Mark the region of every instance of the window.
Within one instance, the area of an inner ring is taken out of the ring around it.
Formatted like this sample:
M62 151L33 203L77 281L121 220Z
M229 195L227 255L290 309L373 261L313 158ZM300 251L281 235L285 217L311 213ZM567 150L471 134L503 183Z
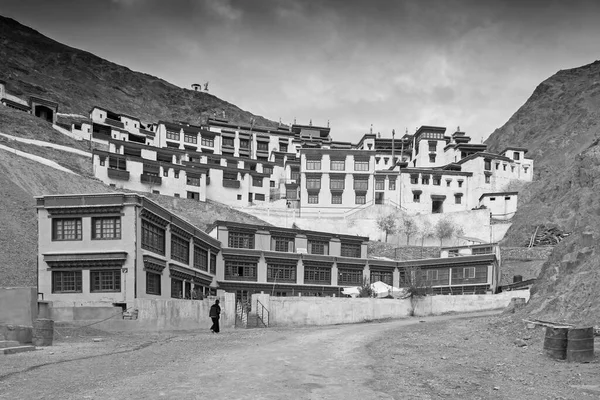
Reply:
M312 240L308 240L308 252L309 254L313 254L328 255L329 253L329 242L325 241Z
M511 172L513 172L514 174L515 168L514 166L513 166L511 166Z
M288 145L286 144L281 144L280 142L280 152L287 152L288 150Z
M262 187L263 185L263 178L261 177L252 177L252 183L254 187Z
M174 234L171 234L171 258L177 261L181 262L185 264L189 264L189 240Z
M463 279L470 279L475 278L475 267L468 267L466 268L462 268L462 271Z
M268 151L268 143L266 142L257 142L257 150L260 151Z
M322 283L331 284L331 268L325 267L305 266L304 271L304 279L305 283L309 282L316 283L314 282Z
M354 164L354 170L357 171L368 171L369 169L369 161L355 161Z
M264 166L263 164L263 173L265 174L272 175L273 173L273 168L269 166Z
M518 152L513 152L513 160L520 160L520 153Z
M318 194L309 194L307 198L308 202L308 204L318 204L318 200L319 198Z
M297 200L297 193L296 189L286 189L286 199L291 200Z
M332 197L331 202L333 204L342 204L343 202L342 198L342 194L340 193L332 193Z
M274 180L270 180L270 188L275 188L276 186L276 182Z
M528 167L524 166L524 173L527 173L528 171Z
M341 178L337 178L331 177L330 180L330 189L337 190L343 190L345 187L345 179Z
M496 162L498 163L495 163L495 169L498 170L499 168L500 163Z
M361 245L359 244L354 244L342 243L341 246L341 256L346 257L360 258L361 254Z
M463 181L461 180L456 181L458 182L458 187L461 188L463 183Z
M320 189L321 187L321 178L319 177L307 177L306 182L306 188L309 189Z
M91 285L90 292L121 292L121 272L119 268L115 270L95 271L90 271L90 277Z
M157 295L161 295L161 275L159 274L147 271L146 274L146 293L148 294Z
M345 170L345 161L343 160L331 160L330 165L330 169L336 171L341 171Z
M100 166L105 166L105 158L100 158Z
M487 171L491 170L491 160L487 159L485 159L484 162L484 170L488 170Z
M179 171L174 171L174 178L178 179L179 177Z
M512 197L509 196L505 197L505 200L510 200L511 198Z
M183 281L179 279L171 278L171 298L183 298Z
M374 282L381 281L389 285L393 285L393 274L392 272L384 271L371 270L370 273L370 282Z
M306 163L306 170L320 170L321 168L321 160L307 160Z
M241 248L254 249L254 243L255 237L254 233L238 232L230 231L228 237L228 247L235 248Z
M225 261L225 279L242 280L251 280L255 281L257 276L257 264L252 262L232 261Z
M364 194L356 194L355 197L355 204L366 204L366 195Z
M121 217L93 217L92 220L92 239L121 239Z
M198 246L194 246L194 263L193 263L195 268L206 271L208 270L208 251Z
M430 141L429 140L428 145L429 152L435 152L437 147L437 142L435 141ZM435 154L434 156L434 161L435 159Z
M448 252L448 257L455 257L459 256L459 250L457 249L449 249Z
M375 190L385 190L385 180L381 179L376 179L375 182Z
M490 201L494 201L497 199L494 197L490 197Z
M258 201L265 201L265 194L256 193L254 196L255 200Z
M396 190L396 179L390 179L389 182L389 190Z
M268 263L267 266L267 281L270 282L286 281L289 282L296 282L296 266L289 264L272 264Z
M431 163L435 163L436 158L436 154L429 154L429 162Z
M214 138L202 137L201 140L201 145L203 146L210 147L214 147Z
M417 193L413 192L413 202L418 203L420 202L420 193Z
M491 246L484 246L486 247L473 248L472 251L472 255L490 254L493 253L493 250Z
M153 195L154 194L158 194L156 195L160 194L160 191L156 190L152 190Z
M421 183L424 185L428 185L429 183L429 175L423 175L421 179Z
M200 197L198 192L187 191L187 199L190 199L199 201L200 199Z
M168 177L168 170L169 169L165 168L163 170L163 175L164 177Z
M187 175L186 184L192 186L200 186L200 177Z
M291 180L298 181L300 177L300 172L295 170L292 170L291 173Z
M223 146L234 147L234 139L232 138L223 137L222 140L222 144Z
M419 175L417 174L413 175L411 175L410 182L412 184L418 184Z
M441 177L439 176L433 176L433 185L440 186L441 184Z
M197 139L198 141L197 135L189 134L184 134L184 141L188 143L197 144Z
M368 179L363 179L355 178L354 181L354 190L368 191Z
M505 164L503 164L503 170L506 171L507 165Z
M82 222L81 218L56 218L52 220L52 241L65 241L82 240Z
M52 293L82 293L82 271L52 271Z
M240 149L249 149L249 140L247 139L240 139Z
M273 236L271 239L271 250L279 252L294 252L295 242L294 238L289 237Z
M168 139L179 141L180 139L180 133L178 132L171 131L167 130L166 137Z
M142 248L147 250L152 251L158 254L165 255L165 231L164 229L145 220L142 220L142 242L141 244Z
M216 274L216 272L217 258L215 254L211 254L210 259L210 273L212 274Z
M455 204L461 204L462 202L462 194L458 195L457 193L455 196Z
M427 270L426 273L426 278L428 282L434 281L438 280L438 271L436 270Z
M363 270L359 269L339 269L338 285L345 284L350 285L354 285L354 284L358 285L362 284L363 276Z
M489 183L491 182L491 178L490 175L485 175L485 183Z

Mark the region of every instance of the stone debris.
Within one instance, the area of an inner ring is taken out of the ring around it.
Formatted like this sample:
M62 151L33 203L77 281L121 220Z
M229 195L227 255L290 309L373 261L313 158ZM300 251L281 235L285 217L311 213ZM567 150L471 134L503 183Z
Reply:
M555 227L548 228L543 225L538 226L526 245L527 247L555 245L559 244L564 238L569 236L570 234L559 229Z

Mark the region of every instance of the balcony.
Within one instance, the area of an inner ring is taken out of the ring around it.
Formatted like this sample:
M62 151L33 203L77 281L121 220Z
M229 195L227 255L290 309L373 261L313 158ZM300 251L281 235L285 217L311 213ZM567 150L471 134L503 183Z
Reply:
M240 187L240 181L236 180L227 179L223 179L222 186L228 188L234 188L239 189Z
M128 181L130 177L130 172L125 170L121 170L112 168L107 169L108 177L112 179Z
M158 176L146 174L142 173L140 179L141 183L144 183L154 185L161 185L162 183L162 178Z

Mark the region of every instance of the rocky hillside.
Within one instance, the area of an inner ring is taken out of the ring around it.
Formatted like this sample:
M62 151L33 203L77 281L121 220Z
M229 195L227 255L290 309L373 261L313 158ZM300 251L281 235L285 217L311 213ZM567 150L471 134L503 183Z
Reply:
M556 246L549 259L542 267L540 275L532 291L532 299L524 313L546 319L588 324L600 324L600 277L597 266L600 261L600 250L597 245L600 235L600 144L600 61L582 67L560 71L540 84L529 99L509 120L505 125L495 131L486 142L492 151L498 151L509 145L526 147L534 161L535 182L520 187L519 209L505 240L505 245L524 246L539 224L573 233Z
M22 97L33 95L59 102L59 112L87 115L93 106L101 106L117 112L139 117L143 122L155 122L159 120L176 121L184 121L198 124L216 112L220 117L224 111L227 118L232 121L247 122L254 116L258 125L275 126L275 122L254 115L208 93L183 89L151 75L133 71L84 51L61 44L14 20L0 16L0 79L6 81L9 93Z

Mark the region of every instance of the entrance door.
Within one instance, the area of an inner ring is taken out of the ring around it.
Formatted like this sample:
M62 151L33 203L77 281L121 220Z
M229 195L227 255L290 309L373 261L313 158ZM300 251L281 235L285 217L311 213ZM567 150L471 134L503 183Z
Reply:
M384 204L384 192L376 192L375 195L375 204Z
M253 193L249 193L248 196L248 200L249 204L252 204L253 202Z
M432 200L432 213L443 213L443 200Z

